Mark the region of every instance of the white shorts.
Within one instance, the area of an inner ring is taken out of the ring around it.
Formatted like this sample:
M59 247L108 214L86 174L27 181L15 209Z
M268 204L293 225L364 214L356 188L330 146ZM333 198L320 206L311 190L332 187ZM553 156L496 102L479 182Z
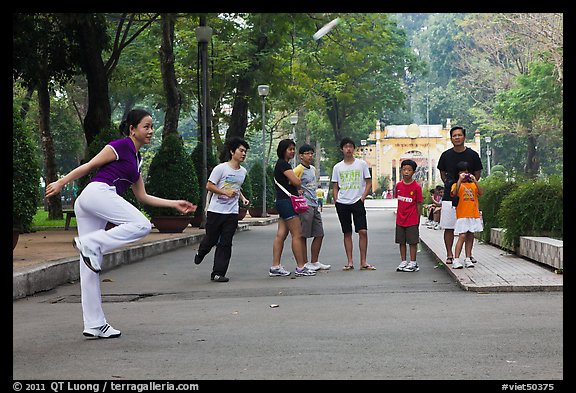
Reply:
M443 229L454 229L456 224L456 208L452 206L452 201L442 201L442 205L440 219L440 227Z
M454 234L457 235L461 233L472 232L483 232L483 222L481 218L459 218L456 222L454 230Z

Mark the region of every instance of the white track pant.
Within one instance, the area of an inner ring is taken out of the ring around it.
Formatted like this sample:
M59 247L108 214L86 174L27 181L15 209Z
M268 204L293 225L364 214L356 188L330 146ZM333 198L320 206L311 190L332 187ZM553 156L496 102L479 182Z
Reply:
M143 238L151 231L150 221L134 206L116 193L115 187L99 182L93 182L88 184L76 200L74 206L77 223L78 234L81 243L99 254L101 264L103 255L107 252ZM106 320L102 307L100 283L100 275L89 269L80 258L80 278L84 328L94 328L105 324ZM108 231L104 229L108 221L118 225Z

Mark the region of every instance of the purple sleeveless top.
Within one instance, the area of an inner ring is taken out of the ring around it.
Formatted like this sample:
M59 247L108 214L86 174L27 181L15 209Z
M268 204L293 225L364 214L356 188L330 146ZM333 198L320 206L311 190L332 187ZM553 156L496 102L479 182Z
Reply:
M140 167L142 160L139 152L137 152L134 144L130 137L126 137L112 141L108 144L114 151L116 155L116 160L105 165L100 168L90 182L102 182L114 187L115 185L117 194L122 195L134 183L140 178Z

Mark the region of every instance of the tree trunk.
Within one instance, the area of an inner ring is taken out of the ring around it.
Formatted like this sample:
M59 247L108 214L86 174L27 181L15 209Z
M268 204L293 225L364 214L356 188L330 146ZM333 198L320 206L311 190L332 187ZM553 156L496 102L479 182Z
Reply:
M244 138L245 133L248 123L248 98L250 95L248 91L251 85L251 80L245 75L241 75L238 79L231 117L229 127L226 134L226 138L237 136Z
M54 145L50 129L50 98L47 79L43 78L38 85L38 99L39 121L39 128L43 153L45 175L46 185L58 179ZM50 197L48 202L49 218L54 220L63 218L60 193Z
M339 113L340 111L337 98L333 97L326 97L326 106L327 104L326 112L333 129L333 133L335 141L338 146L343 137L341 133L343 120L342 122L343 115Z
M82 23L78 24L80 47L83 67L85 72L88 86L88 106L86 115L83 123L86 140L88 145L92 142L97 134L102 130L111 127L111 111L109 99L108 81L106 69L103 62L97 41L100 31L90 17Z
M540 167L540 163L537 148L537 138L530 132L527 139L527 160L525 169L525 173L528 178L536 178L539 172Z
M159 51L160 59L161 72L167 105L162 138L171 133L177 133L181 102L181 95L178 88L174 65L173 41L174 39L174 14L161 14L162 40L161 46Z

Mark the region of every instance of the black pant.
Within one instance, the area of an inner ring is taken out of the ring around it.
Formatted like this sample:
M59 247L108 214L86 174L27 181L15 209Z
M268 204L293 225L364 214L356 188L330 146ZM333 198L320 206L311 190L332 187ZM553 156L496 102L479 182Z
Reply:
M204 258L216 244L216 250L214 256L214 260L213 271L211 275L212 279L216 275L225 276L229 265L232 249L232 240L238 225L238 214L223 214L208 211L205 224L206 234L200 244L198 251L199 257Z

